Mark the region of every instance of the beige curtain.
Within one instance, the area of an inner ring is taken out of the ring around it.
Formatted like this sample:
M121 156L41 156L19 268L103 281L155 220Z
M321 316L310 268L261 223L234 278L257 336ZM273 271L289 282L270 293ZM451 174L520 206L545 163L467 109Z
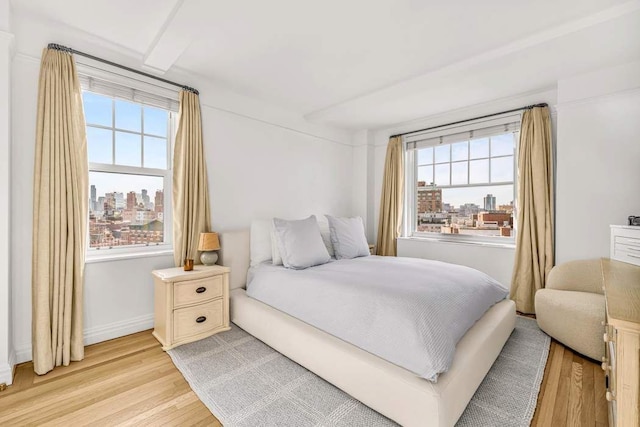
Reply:
M397 252L397 239L400 235L401 230L403 210L404 166L404 160L402 142L402 137L392 137L389 141L387 149L380 206L379 220L377 242L377 254L387 256L396 256Z
M44 48L41 64L37 113L36 144L34 178L34 195L32 289L32 345L34 369L37 374L44 374L57 366L84 359L83 335L83 277L88 207L88 166L85 127L80 86L73 58L70 53Z
M191 91L182 90L180 94L179 123L175 143L173 165L173 219L174 257L176 266L182 266L185 258L191 258L198 262L197 249L199 233L210 230L210 211L201 119L199 96Z
M554 245L553 214L554 210L553 179L553 161L550 113L547 107L535 107L524 112L521 125L518 160L518 206L517 223L518 227L514 270L512 280L510 297L516 302L517 310L526 313L535 313L534 302L535 291L545 287L545 280L554 263Z

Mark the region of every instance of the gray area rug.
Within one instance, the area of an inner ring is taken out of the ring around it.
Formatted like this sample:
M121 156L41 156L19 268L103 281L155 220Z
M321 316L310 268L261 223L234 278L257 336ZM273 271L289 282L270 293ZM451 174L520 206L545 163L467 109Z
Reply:
M396 424L274 350L233 324L232 329L197 342L187 344L168 351L175 364L200 399L225 426L395 426ZM540 330L534 320L518 317L515 329L499 356L458 422L457 426L528 426L533 416L550 346L550 338Z

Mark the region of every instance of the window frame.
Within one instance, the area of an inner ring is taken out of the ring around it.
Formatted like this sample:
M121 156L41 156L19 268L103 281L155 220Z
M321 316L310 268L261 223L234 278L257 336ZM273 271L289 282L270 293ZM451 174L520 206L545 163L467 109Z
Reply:
M121 246L94 248L90 246L89 221L87 224L85 257L88 262L97 261L105 258L124 259L161 253L173 253L172 225L173 221L172 214L172 203L173 149L175 141L177 126L177 113L171 109L147 103L140 100L130 99L112 94L103 93L82 87L82 93L86 92L112 99L111 126L92 124L85 122L85 129L90 127L98 129L108 130L112 132L112 164L104 163L88 162L88 172L110 173L159 177L163 178L163 201L164 205L163 218L163 242L158 244L137 244ZM116 132L126 133L141 136L141 167L115 164ZM144 167L144 136L167 139L166 147L167 169ZM139 105L141 109L141 128L140 132L133 131L116 127L116 100L123 101ZM167 136L145 133L144 126L144 107L162 109L168 113Z
M509 181L494 182L475 184L458 184L452 185L452 163L467 162L467 182L470 182L470 160L489 160L488 177L491 182L491 159L509 157L510 155L491 156L491 143L489 143L489 152L488 157L470 159L470 143L467 147L467 160L452 161L452 146L455 142L445 143L450 146L448 162L436 162L435 155L435 147L440 146L441 142L436 141L418 148L409 148L409 143L414 145L415 141L410 141L403 137L403 144L405 167L404 214L402 236L406 238L415 238L433 241L437 241L470 244L477 244L491 246L515 247L517 231L517 203L518 181L518 169L517 165L519 148L518 139L516 139L513 156L513 182ZM485 187L505 185L513 185L513 234L509 237L503 237L477 236L465 234L449 234L421 231L417 231L418 173L418 149L430 147L434 148L433 155L433 161L430 165L433 169L433 177L435 177L435 164L449 164L449 185L436 187L442 189ZM470 128L471 135L474 130L473 122L465 123L465 128ZM513 116L506 116L503 121L513 122ZM474 129L481 129L484 127L480 121ZM520 118L518 125L517 132L520 133ZM459 133L452 128L451 134ZM467 141L474 140L471 136ZM504 133L513 133L517 131L512 131ZM439 129L440 134L444 130Z

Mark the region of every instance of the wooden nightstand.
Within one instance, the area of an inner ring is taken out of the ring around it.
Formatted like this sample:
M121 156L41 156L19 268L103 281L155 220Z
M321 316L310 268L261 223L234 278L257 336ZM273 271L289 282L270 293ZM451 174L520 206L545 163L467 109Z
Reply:
M182 344L202 339L219 332L229 330L229 268L221 266L208 266L196 265L192 271L185 271L180 267L153 271L155 286L155 322L153 334L162 345L165 351Z

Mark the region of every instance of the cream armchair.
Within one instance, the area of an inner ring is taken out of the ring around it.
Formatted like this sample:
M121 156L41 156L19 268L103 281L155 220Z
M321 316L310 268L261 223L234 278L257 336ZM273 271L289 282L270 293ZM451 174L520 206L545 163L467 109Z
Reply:
M603 293L603 277L601 260L590 260L571 261L555 266L550 272L547 281L546 288L538 291L535 296L535 305L537 321L540 328L549 335L574 350L599 362L604 355L604 344L603 340L605 313L605 299Z

